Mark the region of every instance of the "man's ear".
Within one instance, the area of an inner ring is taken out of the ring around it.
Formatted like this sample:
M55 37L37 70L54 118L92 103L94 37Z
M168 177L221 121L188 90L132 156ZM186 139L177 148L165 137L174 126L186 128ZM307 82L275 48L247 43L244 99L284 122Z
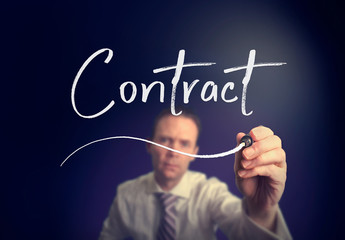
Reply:
M199 150L199 146L197 145L196 145L193 152L194 155L197 155ZM194 161L196 159L194 158L190 161Z
M146 149L149 154L151 154L151 152L152 144L146 142L145 145ZM145 138L150 141L152 141L152 138L150 137Z
M199 146L197 145L196 144L194 151L194 155L197 155L199 150Z

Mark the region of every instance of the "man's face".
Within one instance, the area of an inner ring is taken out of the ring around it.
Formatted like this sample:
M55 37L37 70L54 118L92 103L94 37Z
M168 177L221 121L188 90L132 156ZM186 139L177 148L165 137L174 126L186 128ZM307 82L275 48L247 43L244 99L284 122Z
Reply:
M160 144L186 153L197 154L198 150L196 143L198 135L198 129L194 121L189 118L181 116L178 117L174 116L165 116L160 119L156 127L155 132L153 137L153 141ZM151 144L148 147L148 152L151 153L155 175L160 181L179 180L187 170L189 166L189 164L194 158L179 154Z

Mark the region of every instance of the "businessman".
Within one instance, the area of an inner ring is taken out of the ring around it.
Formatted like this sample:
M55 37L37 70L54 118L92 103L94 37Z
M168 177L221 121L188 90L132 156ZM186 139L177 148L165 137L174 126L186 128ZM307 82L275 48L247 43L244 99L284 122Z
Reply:
M130 237L134 239L179 239L183 240L196 239L215 239L215 232L218 226L229 239L292 239L278 205L284 191L287 167L285 154L279 137L275 135L272 130L266 127L261 126L251 129L250 134L255 142L252 146L236 153L234 167L237 186L243 195L242 200L230 193L226 185L215 178L208 178L202 173L187 170L194 158L179 154L154 145L148 144L147 149L152 159L153 171L147 174L119 185L108 216L104 222L99 240L122 239ZM194 113L184 110L180 116L172 116L169 111L164 111L157 116L152 133L151 140L155 142L180 151L192 154L197 154L199 149L197 143L200 131L200 120ZM237 143L241 138L245 133L237 133Z

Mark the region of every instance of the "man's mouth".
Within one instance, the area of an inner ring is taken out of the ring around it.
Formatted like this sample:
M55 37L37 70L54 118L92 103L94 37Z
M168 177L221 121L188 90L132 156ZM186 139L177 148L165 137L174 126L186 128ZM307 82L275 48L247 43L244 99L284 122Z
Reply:
M178 168L178 165L169 163L164 163L164 166L167 168L174 168L172 169Z

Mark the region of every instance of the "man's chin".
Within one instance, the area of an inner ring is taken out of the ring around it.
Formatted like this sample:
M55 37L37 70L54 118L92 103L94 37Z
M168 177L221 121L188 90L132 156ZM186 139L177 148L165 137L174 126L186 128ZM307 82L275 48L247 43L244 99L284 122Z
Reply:
M172 169L167 169L165 170L164 170L163 174L161 175L163 175L165 179L170 180L175 180L180 178L181 176L180 177L181 173L180 175L176 170Z

